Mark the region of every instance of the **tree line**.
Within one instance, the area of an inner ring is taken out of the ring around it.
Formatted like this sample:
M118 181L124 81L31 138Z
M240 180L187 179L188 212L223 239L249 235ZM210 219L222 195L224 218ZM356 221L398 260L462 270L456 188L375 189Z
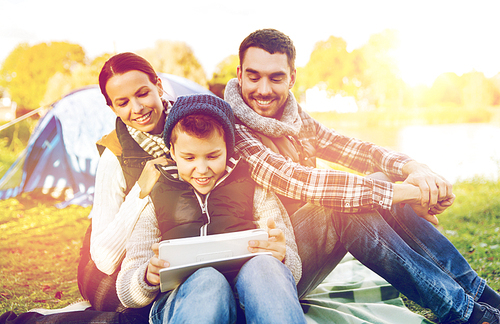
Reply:
M293 89L295 97L301 101L305 100L306 90L315 87L325 90L329 96L341 95L354 97L365 109L388 108L392 109L441 106L473 108L484 108L500 105L500 73L491 78L486 78L483 73L474 71L459 76L454 73L444 73L437 78L431 87L424 86L410 87L400 77L398 67L392 53L398 44L397 33L393 30L387 30L371 36L366 44L348 53L347 44L341 37L330 36L326 41L317 42L308 62L305 66L297 68L298 79ZM53 42L34 45L19 44L4 61L0 70L0 89L8 92L11 98L20 107L29 110L54 102L72 90L88 85L97 83L98 74L103 64L113 54L105 54L90 61L81 45L64 42ZM209 81L206 74L191 48L184 42L159 40L154 47L136 52L148 60L157 71L185 77L207 87L219 96L223 95L224 87L229 79L236 77L236 67L239 63L238 55L230 55L220 62Z
M90 61L81 45L64 42L37 43L34 47L24 43L18 45L9 55L2 64L0 71L0 89L9 94L12 100L23 110L31 110L57 101L72 90L98 83L98 76L103 64L114 54L104 54ZM166 41L158 41L153 48L149 48L136 52L151 63L156 71L178 75L192 80L203 86L207 86L206 76L201 65L188 45L182 42Z

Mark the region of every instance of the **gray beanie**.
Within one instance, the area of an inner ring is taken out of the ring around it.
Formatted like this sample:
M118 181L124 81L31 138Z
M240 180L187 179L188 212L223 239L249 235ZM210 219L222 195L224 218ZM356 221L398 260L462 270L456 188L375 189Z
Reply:
M205 94L196 94L194 95L182 96L178 97L169 112L165 125L163 139L168 148L170 148L170 141L172 130L177 123L185 117L198 114L211 117L218 121L224 130L227 153L229 158L234 152L235 138L234 133L235 129L234 122L235 119L230 105L223 100L213 95Z

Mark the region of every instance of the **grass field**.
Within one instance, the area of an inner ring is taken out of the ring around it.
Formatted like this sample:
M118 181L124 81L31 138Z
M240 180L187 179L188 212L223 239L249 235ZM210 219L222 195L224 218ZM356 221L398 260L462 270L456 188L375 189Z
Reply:
M78 300L80 296L76 282L77 267L82 239L89 222L87 217L91 209L76 206L60 209L53 207L51 203L32 203L24 197L20 199L11 199L0 201L0 230L1 234L0 245L0 313L11 310L17 313L38 307L49 308L59 308Z

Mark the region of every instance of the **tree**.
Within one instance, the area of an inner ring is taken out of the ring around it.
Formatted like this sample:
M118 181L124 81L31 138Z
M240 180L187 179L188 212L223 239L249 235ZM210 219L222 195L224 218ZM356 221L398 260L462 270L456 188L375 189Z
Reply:
M399 75L399 70L392 54L392 50L396 48L398 44L397 33L393 30L386 30L381 33L372 35L367 43L358 49L348 52L346 43L342 38L331 36L328 40L316 43L315 47L306 66L297 70L298 75L294 95L300 99L307 89L318 86L325 90L332 96L338 94L352 96L365 102L370 106L401 106L405 95L408 90Z
M431 104L441 104L456 106L461 106L463 103L462 92L463 84L462 80L459 76L452 72L442 74L437 77L428 93L428 102Z
M490 79L489 79L492 85L493 89L493 96L492 105L496 106L500 106L500 73L497 73L497 74Z
M360 78L361 86L364 90L363 96L369 101L377 106L390 105L400 106L403 102L404 84L399 75L399 69L393 56L391 51L398 47L398 36L396 31L388 29L378 34L372 35L367 43L359 49L360 53L361 61L359 65L362 72Z
M494 100L494 86L492 82L486 78L482 72L473 71L462 75L461 77L463 86L462 93L463 103L465 107L470 108L483 108L488 107L493 104Z
M155 43L155 47L153 48L138 51L138 54L142 56L150 62L156 71L172 74L184 77L193 81L203 86L207 87L207 81L205 73L200 63L199 63L192 50L186 43L178 41L174 41L160 40Z
M42 43L32 46L24 43L17 46L5 60L0 71L0 81L1 85L8 89L13 101L17 102L18 106L25 109L34 109L39 107L46 91L49 79L57 72L68 75L74 67L80 64L84 64L85 58L85 52L81 46L64 42L52 42L50 43Z
M328 40L317 42L308 62L304 68L299 68L297 81L295 89L295 96L300 97L308 89L320 84L332 93L332 95L339 93L346 95L356 96L359 85L360 64L359 52L349 53L346 48L347 46L346 42L341 38L330 36Z
M237 77L236 69L239 64L239 59L238 55L230 55L218 64L212 78L208 83L210 91L222 98L223 98L224 92L225 87L228 81L232 79Z
M103 54L92 61L91 65L78 64L71 69L71 74L67 74L58 72L50 78L47 85L47 89L41 102L42 105L50 104L62 98L73 90L98 83L98 77L103 65L112 55L110 54Z

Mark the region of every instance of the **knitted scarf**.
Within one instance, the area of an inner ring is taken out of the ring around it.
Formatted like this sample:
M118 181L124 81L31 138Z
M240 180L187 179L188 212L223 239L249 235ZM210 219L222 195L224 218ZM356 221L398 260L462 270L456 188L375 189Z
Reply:
M128 131L131 136L139 145L145 152L156 158L166 155L169 151L163 140L163 132L159 135L155 135L148 133L140 131L130 126L126 125ZM162 101L165 113L165 116L168 116L168 112L171 107L170 102L166 100L162 99Z
M259 132L271 137L292 136L297 136L301 128L302 124L299 114L299 107L291 91L289 93L288 99L282 116L280 120L261 116L245 103L242 97L238 79L234 78L228 82L225 91L224 99L230 104L236 117L245 125L251 129Z

